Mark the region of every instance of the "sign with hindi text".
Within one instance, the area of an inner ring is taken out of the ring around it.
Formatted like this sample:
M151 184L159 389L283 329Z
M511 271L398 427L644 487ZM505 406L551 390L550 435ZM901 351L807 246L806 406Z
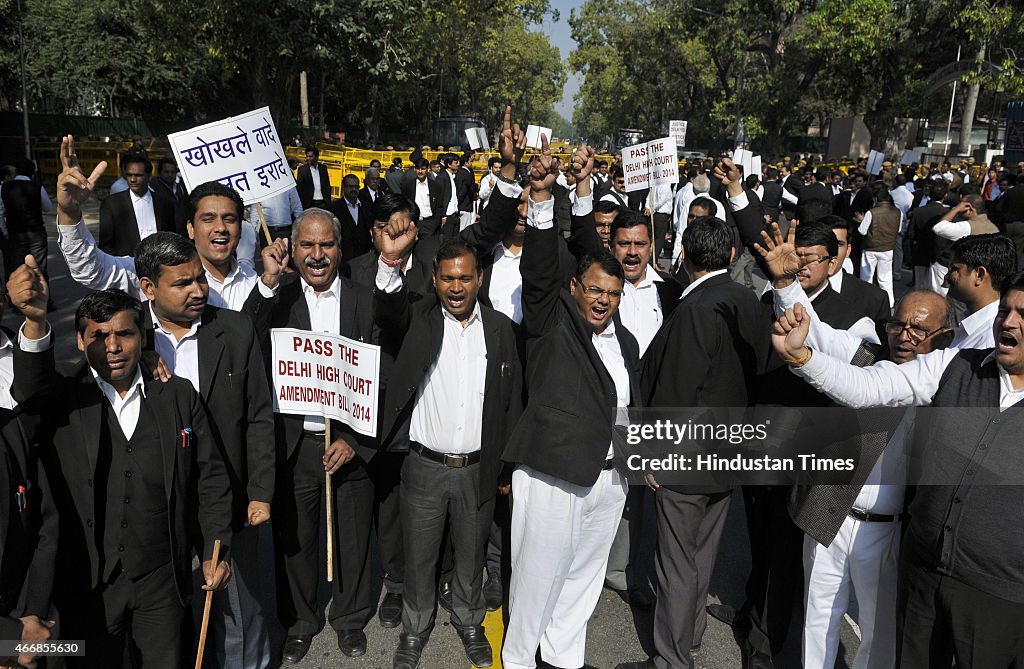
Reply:
M200 184L211 181L217 181L234 188L248 205L296 187L268 107L251 112L169 135L168 139L186 188L190 191Z
M627 192L645 189L655 185L678 183L678 162L676 144L674 137L667 137L627 147L622 149L622 164L625 180L625 188Z
M271 330L273 371L274 412L278 413L304 415L318 415L343 422L361 434L376 437L380 364L379 346L358 342L342 336L289 328L275 328Z

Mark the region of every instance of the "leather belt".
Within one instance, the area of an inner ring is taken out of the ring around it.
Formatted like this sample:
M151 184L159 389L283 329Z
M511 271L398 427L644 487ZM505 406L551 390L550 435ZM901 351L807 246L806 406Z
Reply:
M851 508L847 515L857 520L864 522L893 522L902 520L904 514L881 514L869 512L858 508Z
M422 456L427 459L451 468L462 468L470 466L479 462L481 454L480 450L466 454L461 454L441 453L428 448L420 443L414 441L410 441L410 450Z
M606 471L614 468L614 460L611 458L607 458L604 462L602 469L602 471Z

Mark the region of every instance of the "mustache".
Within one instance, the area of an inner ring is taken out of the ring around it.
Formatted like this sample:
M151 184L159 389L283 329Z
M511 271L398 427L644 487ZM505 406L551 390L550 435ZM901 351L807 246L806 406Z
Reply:
M304 264L309 267L316 268L323 268L329 266L331 263L330 259L325 257L321 259L317 260L310 257L304 258Z

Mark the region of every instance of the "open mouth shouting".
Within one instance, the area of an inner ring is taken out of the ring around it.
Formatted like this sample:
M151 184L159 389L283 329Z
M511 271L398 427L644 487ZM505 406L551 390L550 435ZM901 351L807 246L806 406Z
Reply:
M330 259L326 257L318 260L311 258L306 258L304 262L308 273L312 277L319 278L323 278L327 276L331 267L331 263Z
M1009 355L1016 356L1020 350L1020 342L1018 333L1010 330L1003 330L998 333L996 344L996 354L1002 356Z

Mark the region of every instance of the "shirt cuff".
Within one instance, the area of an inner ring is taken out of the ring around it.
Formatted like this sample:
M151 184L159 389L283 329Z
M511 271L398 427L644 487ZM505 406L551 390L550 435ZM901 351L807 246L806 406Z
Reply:
M258 286L261 296L268 299L272 298L276 296L279 290L280 286L279 284L273 288L271 288L265 284L261 279L257 281Z
M401 265L393 267L386 264L380 256L378 260L375 282L376 288L386 293L391 294L398 292L402 286L402 277L400 269Z
M746 208L749 204L749 200L745 191L737 195L728 197L728 201L732 211L738 211Z
M814 380L821 377L828 367L828 355L822 352L812 350L811 358L804 364L798 367L790 366L790 369L799 376L813 383Z
M45 351L49 349L51 345L52 336L52 332L48 322L46 325L46 333L43 338L36 340L27 338L23 335L24 323L19 329L17 338L19 348L26 352L33 353L37 353Z
M572 214L574 216L585 216L590 214L594 210L593 201L593 194L582 197L577 197L573 203Z
M542 230L553 228L554 214L554 201L553 197L547 200L539 202L535 202L531 196L529 201L528 216L527 222L532 227Z
M501 193L507 197L514 199L518 199L524 189L516 183L508 183L499 179L497 182L496 186Z
M789 285L783 288L775 288L771 281L769 284L774 292L774 301L776 308L776 315L778 316L786 310L794 307L796 303L801 302L806 305L809 301L806 300L806 294L799 282L795 278Z

